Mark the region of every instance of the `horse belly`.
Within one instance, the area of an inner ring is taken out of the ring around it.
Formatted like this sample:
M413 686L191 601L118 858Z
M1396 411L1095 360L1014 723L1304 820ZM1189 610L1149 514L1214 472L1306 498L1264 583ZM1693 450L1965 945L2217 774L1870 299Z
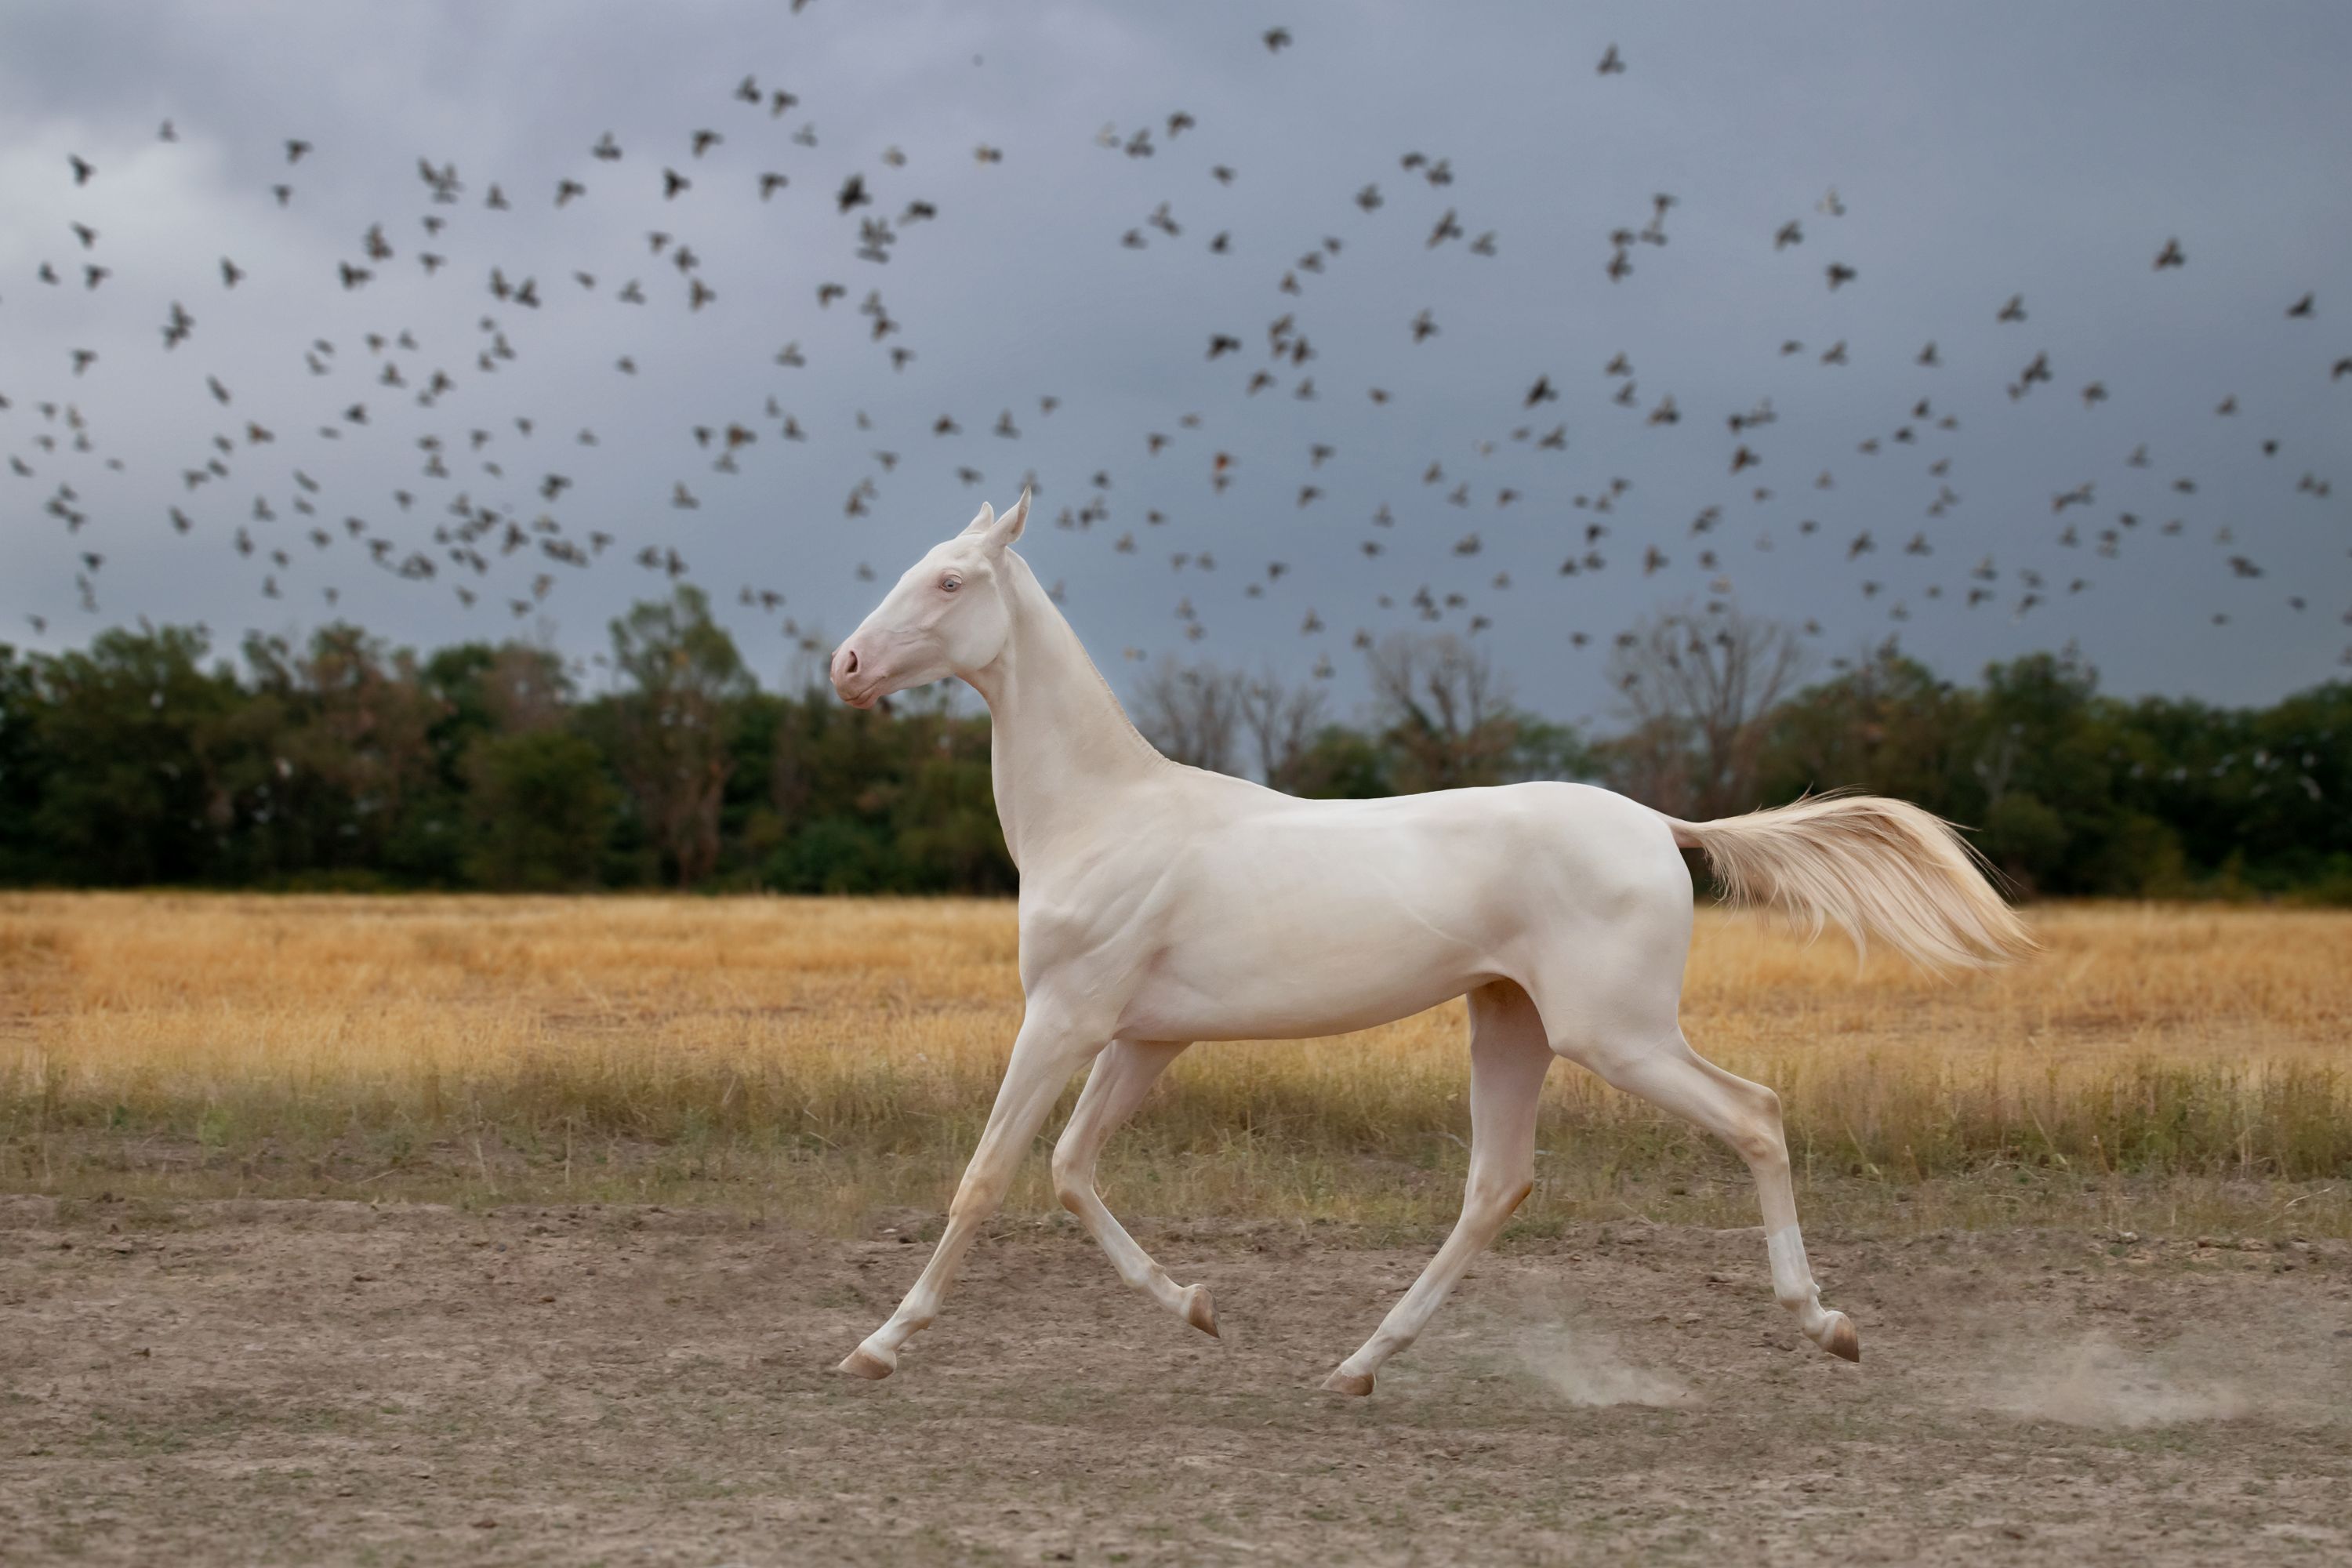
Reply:
M1240 900L1152 953L1122 1015L1118 1033L1127 1037L1192 1040L1308 1037L1374 1026L1432 1007L1495 977L1490 933L1469 922L1470 930L1371 898L1292 898L1249 902Z

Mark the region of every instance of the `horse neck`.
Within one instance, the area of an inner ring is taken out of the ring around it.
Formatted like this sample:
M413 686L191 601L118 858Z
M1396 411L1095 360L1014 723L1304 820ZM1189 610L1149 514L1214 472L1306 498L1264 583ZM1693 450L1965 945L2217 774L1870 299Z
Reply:
M1016 866L1030 864L1037 848L1118 811L1115 785L1146 777L1167 762L1136 730L1075 633L1024 562L1009 551L1005 554L1013 616L1003 649L991 665L966 676L992 710L992 787L1003 833Z

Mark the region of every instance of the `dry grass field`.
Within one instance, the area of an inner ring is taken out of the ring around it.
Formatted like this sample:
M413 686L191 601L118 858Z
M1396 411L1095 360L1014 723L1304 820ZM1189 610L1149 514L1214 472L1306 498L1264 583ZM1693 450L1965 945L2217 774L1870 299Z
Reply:
M1020 1014L1013 909L997 902L29 895L0 899L0 1184L57 1195L428 1197L468 1202L717 1199L840 1235L884 1212L940 1208L982 1120ZM2046 952L2011 970L1946 983L1829 938L1806 946L1763 921L1703 910L1685 996L1686 1030L1702 1053L1781 1091L1809 1215L1927 1226L2084 1218L2139 1228L2346 1234L2352 1219L2352 915L2318 910L2102 905L2035 910ZM1426 1226L1450 1220L1466 1150L1465 1026L1460 1005L1334 1040L1196 1047L1105 1158L1106 1194L1123 1214ZM1519 1226L1643 1213L1669 1220L1752 1223L1746 1172L1715 1144L1563 1064L1549 1082L1538 1186ZM1043 1159L1029 1163L1011 1211L1051 1212Z

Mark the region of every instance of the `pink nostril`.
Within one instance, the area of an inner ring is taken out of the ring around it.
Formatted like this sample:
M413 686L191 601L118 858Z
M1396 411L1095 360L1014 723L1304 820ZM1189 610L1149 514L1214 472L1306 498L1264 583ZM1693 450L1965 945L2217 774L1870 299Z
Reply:
M845 674L854 675L858 671L859 659L854 649L845 649L843 658L843 670Z

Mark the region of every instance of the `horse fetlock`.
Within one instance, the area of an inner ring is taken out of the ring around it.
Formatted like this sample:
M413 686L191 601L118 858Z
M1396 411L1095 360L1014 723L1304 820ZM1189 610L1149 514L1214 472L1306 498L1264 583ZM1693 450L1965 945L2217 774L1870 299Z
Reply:
M1824 1315L1820 1301L1818 1287L1809 1282L1801 1287L1775 1288L1775 1300L1780 1306L1799 1317L1801 1325L1808 1334L1812 1334Z

